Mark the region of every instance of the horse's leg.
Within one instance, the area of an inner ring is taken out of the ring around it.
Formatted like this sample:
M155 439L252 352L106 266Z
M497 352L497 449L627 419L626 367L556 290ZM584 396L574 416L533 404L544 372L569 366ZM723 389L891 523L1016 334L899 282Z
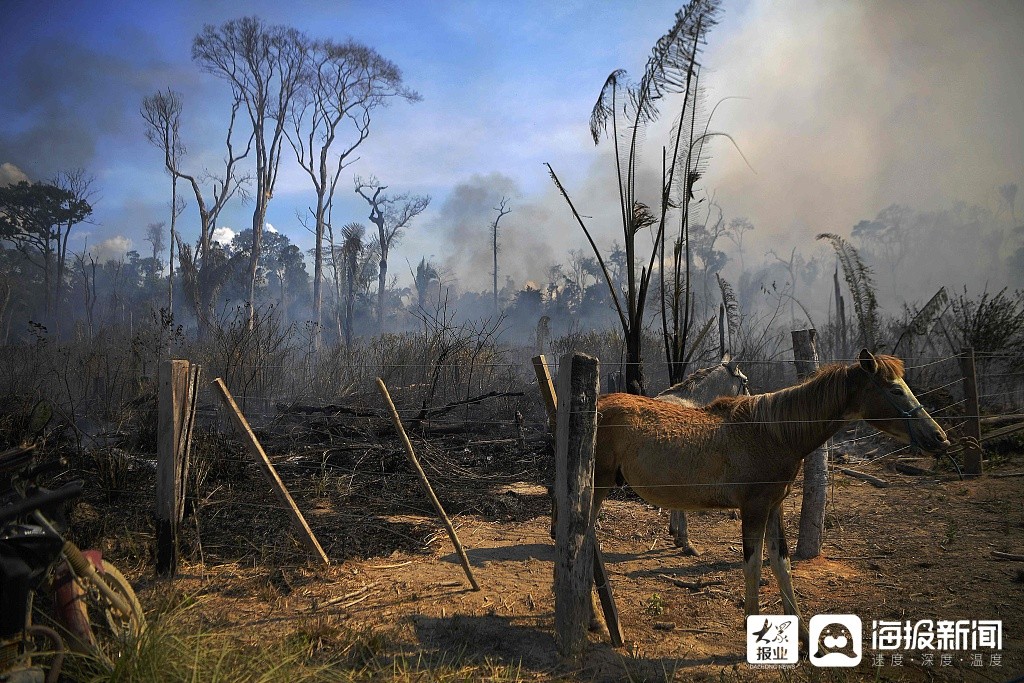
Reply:
M688 526L686 514L683 510L672 510L670 513L670 532L673 536L674 545L683 549L683 555L697 556L700 555L700 551L691 544L688 535Z
M742 510L742 534L744 561L745 595L745 612L747 616L759 614L759 588L765 532L768 519L768 510L757 507L747 507Z
M799 621L800 637L804 643L808 643L808 633L800 614L792 584L791 565L787 540L785 536L782 508L780 503L771 511L767 526L766 533L770 563L779 585L783 603L784 613L796 616Z

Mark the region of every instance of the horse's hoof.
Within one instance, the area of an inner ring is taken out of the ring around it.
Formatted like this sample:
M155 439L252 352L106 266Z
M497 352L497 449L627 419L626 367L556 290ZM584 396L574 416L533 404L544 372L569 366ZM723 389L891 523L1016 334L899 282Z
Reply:
M677 541L676 546L680 548L684 556L691 556L696 557L701 555L701 551L691 544L687 542L688 543L678 543Z

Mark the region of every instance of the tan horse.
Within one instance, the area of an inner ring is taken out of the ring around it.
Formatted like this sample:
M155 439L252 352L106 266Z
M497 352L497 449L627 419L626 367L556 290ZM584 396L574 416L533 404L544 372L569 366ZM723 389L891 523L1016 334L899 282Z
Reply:
M739 508L742 516L746 615L759 614L758 591L766 529L770 562L780 586L785 614L800 616L793 589L781 504L791 488L804 458L851 420L862 419L880 431L934 454L950 445L943 430L925 411L904 381L902 360L862 350L857 364L826 366L799 385L766 394L720 398L704 408L693 408L628 394L611 394L599 397L595 471L595 492L591 523L595 523L601 503L620 476L646 501L660 507L674 509ZM801 638L806 642L807 630L800 619Z

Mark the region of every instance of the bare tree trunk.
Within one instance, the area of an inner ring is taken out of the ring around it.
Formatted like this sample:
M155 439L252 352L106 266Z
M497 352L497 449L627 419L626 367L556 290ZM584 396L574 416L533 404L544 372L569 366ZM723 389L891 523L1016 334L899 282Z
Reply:
M498 249L497 220L494 225L493 234L493 299L494 313L497 314L499 309L498 302L498 262L497 257Z
M350 258L349 266L347 276L347 292L345 306L345 325L344 338L346 350L351 350L352 342L352 329L354 313L355 293L355 269L357 266L356 254L352 254Z
M387 266L387 256L385 247L382 242L381 249L381 258L379 264L378 287L378 302L377 304L378 312L379 335L383 335L385 331L385 297Z
M322 314L323 296L323 248L325 224L325 204L323 194L318 192L317 199L315 237L314 258L313 301L315 316L315 348L320 350L322 343L322 335L321 330L323 318Z
M177 179L177 173L172 173L172 201L171 208L172 212L170 224L169 265L168 274L168 302L167 304L168 316L173 316L173 292L174 270L174 252L176 240L177 195L176 191Z
M639 323L632 325L626 338L625 390L629 393L640 395L645 395L646 391L644 374L642 362L642 327Z
M261 199L257 198L258 205L253 214L253 227L252 244L248 267L248 329L253 331L255 324L256 298L256 285L260 253L262 245L262 236L266 207L261 204Z

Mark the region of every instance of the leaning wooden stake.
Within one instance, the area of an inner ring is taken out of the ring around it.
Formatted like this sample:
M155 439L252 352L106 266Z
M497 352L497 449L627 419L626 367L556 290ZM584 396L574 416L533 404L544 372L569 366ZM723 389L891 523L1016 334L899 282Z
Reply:
M975 355L972 347L962 349L959 359L963 378L966 403L965 408L966 419L965 426L965 436L973 438L966 441L966 448L964 460L964 475L971 477L980 477L983 473L980 425L980 409L976 377Z
M548 418L548 446L553 448L556 429L557 415L557 398L545 356L541 354L532 358L532 362L538 382L538 385ZM552 521L550 529L551 538L554 539L554 526L557 519L557 498L554 494L554 489L549 487L548 491L552 507Z
M276 496L290 516L294 527L298 533L299 539L311 554L324 565L329 565L329 559L277 473L247 421L221 378L216 378L212 384L218 391L222 400L227 408L238 433L262 470L270 483Z
M480 587L474 577L468 558L458 537L453 525L436 496L416 456L412 445L405 431L397 411L385 384L381 379L376 378L378 388L388 407L392 421L403 443L410 462L416 471L422 486L425 492L439 515L454 546L466 575L474 591L479 591Z
M556 430L557 400L555 390L548 367L545 356L542 354L532 358L532 362L538 381L539 387L548 417L549 423L549 430L553 437Z
M177 529L183 517L185 490L188 474L192 427L194 421L197 384L201 367L184 360L164 360L159 367L157 468L156 487L156 570L158 574L174 577L178 562Z
M614 647L621 647L624 643L624 638L613 593L607 577L600 544L595 535L594 548L593 576L595 585L601 604L611 642Z
M803 466L803 493L797 546L794 553L795 559L811 559L821 554L828 484L828 441L825 445L806 456ZM792 331L793 351L798 377L802 380L818 369L819 364L816 343L816 330L812 329Z

